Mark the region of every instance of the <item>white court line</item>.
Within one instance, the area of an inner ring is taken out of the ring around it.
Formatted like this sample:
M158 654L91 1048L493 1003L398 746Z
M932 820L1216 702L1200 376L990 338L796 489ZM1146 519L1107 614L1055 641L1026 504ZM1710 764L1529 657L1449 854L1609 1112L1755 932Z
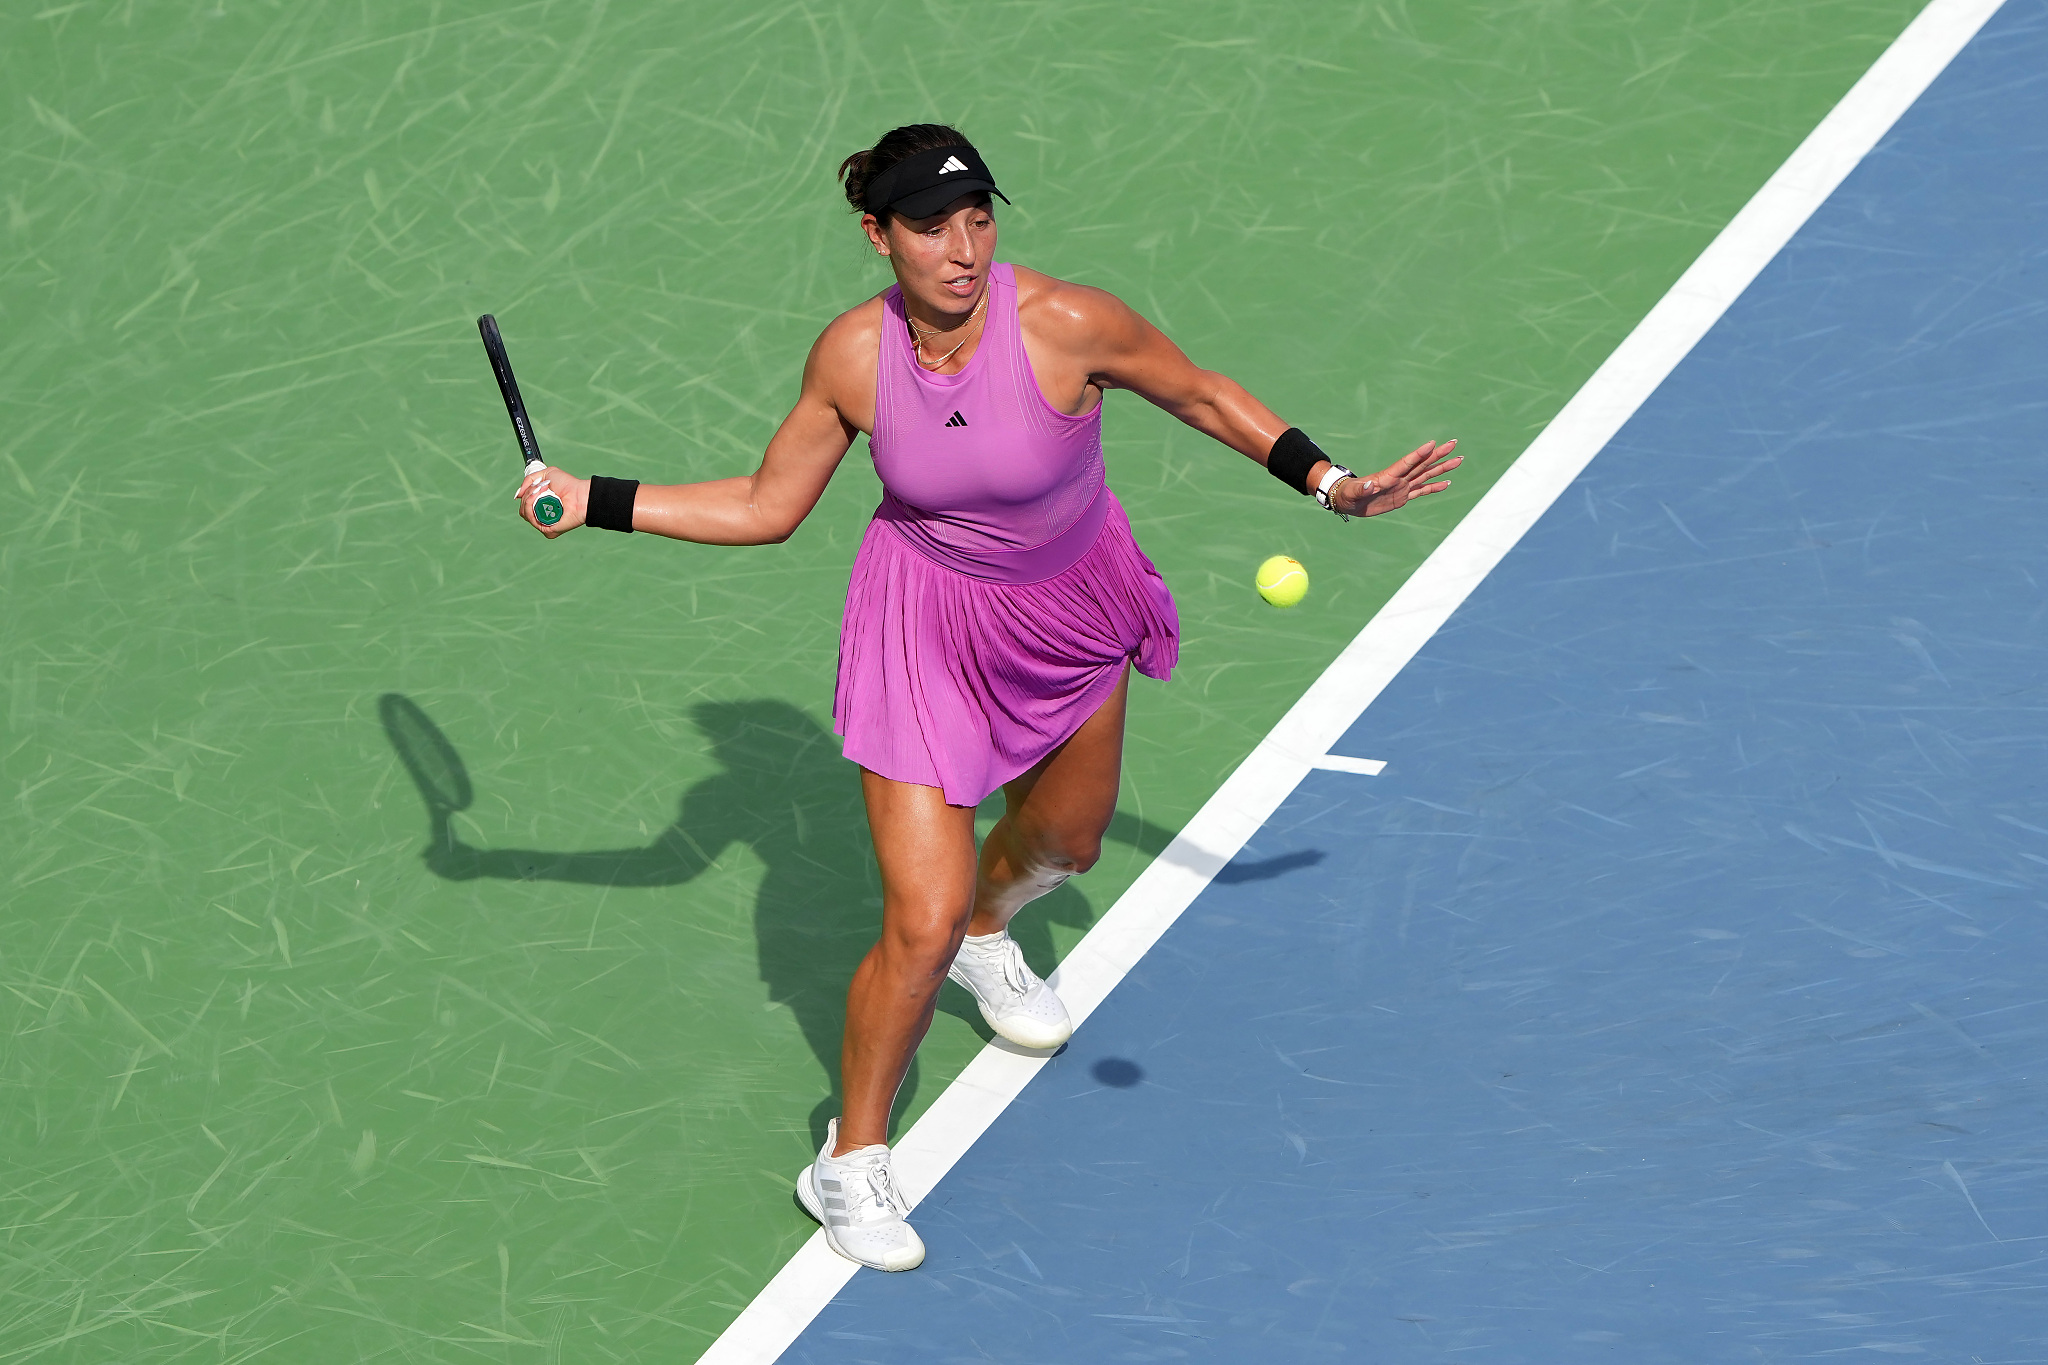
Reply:
M1388 766L1385 760L1351 758L1326 753L1310 761L1309 767L1315 769L1369 776L1377 776Z
M1327 751L1631 416L1801 226L2000 6L2004 0L1932 0L1716 238L1564 408L1071 953L1051 979L1078 1027L1314 767L1336 766ZM985 1047L893 1149L896 1182L914 1202L929 1192L1034 1076L1046 1058L997 1043ZM702 1357L699 1365L771 1365L856 1271L828 1249L816 1233Z

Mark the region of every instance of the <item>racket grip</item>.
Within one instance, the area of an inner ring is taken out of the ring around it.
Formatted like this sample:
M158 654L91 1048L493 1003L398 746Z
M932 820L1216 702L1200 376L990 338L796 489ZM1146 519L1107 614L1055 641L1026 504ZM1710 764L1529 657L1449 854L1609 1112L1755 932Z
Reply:
M565 512L560 499L551 492L539 498L533 505L534 519L543 526L551 526L559 522ZM536 460L528 460L524 472L529 475L546 467L543 462Z

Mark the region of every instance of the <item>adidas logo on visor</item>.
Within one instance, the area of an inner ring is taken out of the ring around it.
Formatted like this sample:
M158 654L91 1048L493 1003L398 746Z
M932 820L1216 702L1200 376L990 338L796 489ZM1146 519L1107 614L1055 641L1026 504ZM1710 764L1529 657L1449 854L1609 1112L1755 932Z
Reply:
M957 171L966 171L971 169L956 156L950 156L939 169L938 174L942 175Z
M961 413L956 410L948 421L944 425L947 427L964 427L968 425Z

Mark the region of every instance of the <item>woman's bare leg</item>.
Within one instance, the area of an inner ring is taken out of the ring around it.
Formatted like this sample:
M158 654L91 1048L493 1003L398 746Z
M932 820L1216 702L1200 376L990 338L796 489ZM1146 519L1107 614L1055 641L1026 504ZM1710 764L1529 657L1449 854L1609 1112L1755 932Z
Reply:
M1071 738L1038 765L1005 787L1006 810L982 844L974 893L974 913L966 932L978 936L999 932L1022 906L1058 888L1068 877L1088 871L1098 859L1103 835L1115 811L1119 785L1129 674L1128 665L1116 689Z
M947 806L938 788L890 780L862 769L863 790L883 884L883 928L881 938L857 969L849 992L841 1071L844 1106L835 1155L888 1140L889 1112L912 1057L930 1025L938 993L962 939L975 895L974 808Z
M940 989L965 933L994 934L1025 904L1095 864L1118 790L1128 670L1114 692L1068 741L1033 769L1005 787L1007 812L989 833L977 865L973 833L974 809L946 805L939 789L887 779L863 769L863 789L883 883L883 935L856 971L849 994L842 1057L843 1112L835 1155L888 1140L888 1116L911 1059L929 1028Z

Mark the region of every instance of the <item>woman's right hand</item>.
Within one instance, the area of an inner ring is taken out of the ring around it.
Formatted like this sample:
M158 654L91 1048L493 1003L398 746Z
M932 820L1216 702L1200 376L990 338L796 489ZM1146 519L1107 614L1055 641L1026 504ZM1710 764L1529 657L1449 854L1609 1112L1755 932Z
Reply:
M589 480L575 478L552 465L525 475L515 495L522 518L545 536L551 539L584 525L588 502ZM550 492L562 503L563 515L552 525L543 525L534 518L534 503Z

